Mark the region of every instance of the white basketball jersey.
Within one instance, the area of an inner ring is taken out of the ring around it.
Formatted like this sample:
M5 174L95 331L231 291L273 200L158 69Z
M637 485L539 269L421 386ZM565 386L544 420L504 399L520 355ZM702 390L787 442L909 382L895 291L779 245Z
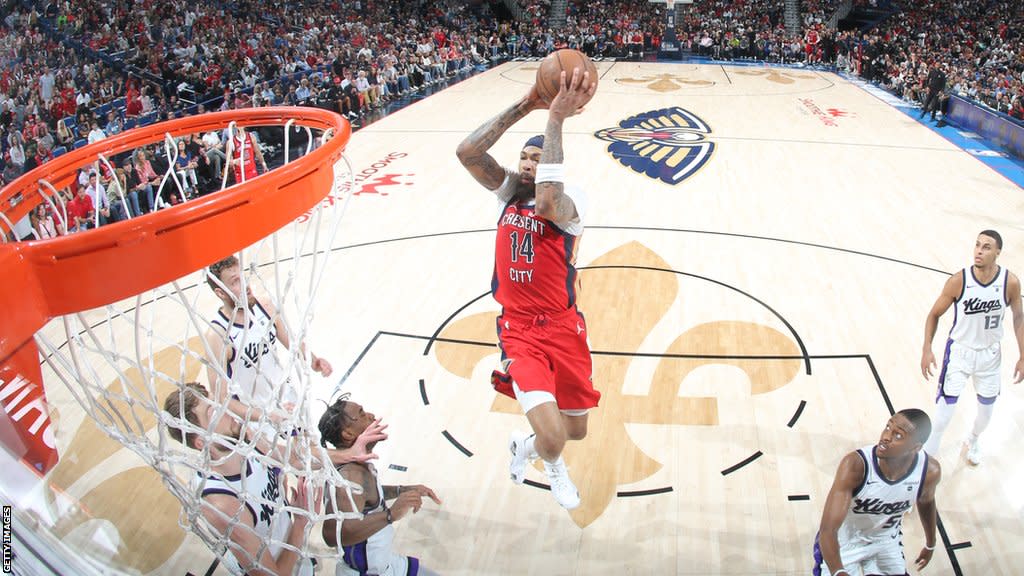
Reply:
M289 513L283 509L285 504L279 480L280 469L267 467L258 460L249 457L246 461L246 470L244 474L226 476L222 479L212 476L206 477L202 492L202 497L217 494L223 494L236 497L242 502L254 521L254 533L263 541L268 542L268 551L277 559L282 549L281 543L286 542L291 525L291 519ZM231 573L242 573L237 560L230 548L222 555ZM298 574L302 575L313 574L313 566L310 560L300 560ZM202 482L203 476L197 473L197 481Z
M348 576L354 574L370 574L384 576L399 576L406 573L406 561L393 553L393 542L395 533L393 525L387 524L380 530L370 536L366 541L350 546L343 547L343 562L339 562L336 567L336 576ZM376 506L365 506L361 513L367 515L384 511L387 507L384 497L383 488L376 470L372 464L366 464L375 480L378 502Z
M973 274L973 266L963 270L964 283L960 297L955 301L955 315L949 338L962 346L973 349L986 349L1000 342L1003 335L1003 317L1008 304L1006 297L1006 286L1009 272L1000 266L993 280L987 284L980 283Z
M261 408L279 406L274 390L275 386L285 386L286 372L280 364L274 350L277 339L277 333L274 321L264 308L258 302L247 312L248 326L232 322L218 309L218 316L211 321L226 332L231 342L232 351L227 358L227 374L230 380L229 391L244 402ZM292 401L287 389L283 400Z
M838 537L841 548L871 543L883 539L899 539L902 519L905 514L911 510L923 486L927 469L928 457L924 451L919 451L911 468L903 478L892 481L885 479L879 471L874 445L858 449L858 454L864 459L866 472L863 484L854 494L850 508L838 532Z

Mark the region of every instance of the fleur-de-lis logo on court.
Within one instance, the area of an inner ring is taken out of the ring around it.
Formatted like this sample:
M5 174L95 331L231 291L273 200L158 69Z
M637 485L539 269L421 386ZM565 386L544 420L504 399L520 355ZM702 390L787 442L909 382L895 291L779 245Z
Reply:
M788 85L792 84L801 79L812 79L816 77L811 74L806 74L787 71L782 71L774 69L769 69L765 70L736 70L735 74L758 77L762 77L771 82Z
M686 85L695 86L708 86L714 84L712 81L701 79L692 80L683 76L666 73L635 78L622 78L616 79L616 82L634 85L641 84L645 84L647 89L662 93L675 91L681 89Z
M788 384L800 370L799 350L791 337L767 325L733 320L699 323L681 330L660 354L644 354L654 329L678 303L681 290L679 277L659 255L636 241L608 252L581 271L580 309L588 316L589 340L593 353L593 383L602 393L601 406L591 411L586 439L568 443L564 455L582 497L581 506L569 513L578 526L585 527L601 516L621 486L646 480L663 466L638 447L631 438L626 425L710 426L719 424L718 398L686 394L685 379L700 368L714 365L735 367L747 375L752 395L767 393ZM439 363L450 373L470 380L477 364L496 350L460 344L467 342L496 342L493 310L463 317L444 328L434 349ZM650 381L640 386L626 378L635 357L656 356L658 362ZM521 413L518 403L496 392L490 411L511 414Z

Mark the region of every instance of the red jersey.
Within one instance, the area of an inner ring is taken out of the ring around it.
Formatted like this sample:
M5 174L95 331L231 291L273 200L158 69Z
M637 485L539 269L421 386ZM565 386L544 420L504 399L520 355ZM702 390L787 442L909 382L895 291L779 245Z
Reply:
M507 202L499 217L497 228L494 271L492 281L492 294L506 312L516 312L536 315L562 312L575 306L579 288L578 276L574 265L582 229L582 218L585 208L585 198L581 190L566 186L566 191L575 201L580 218L563 230L551 222L535 214L534 201L516 202L514 198ZM515 184L511 177L504 187L498 191L501 198L501 190L514 190Z
M244 139L240 138L237 131L234 135L234 139L232 155L235 182L239 183L253 179L258 175L256 163L257 162L253 148L255 143L250 134L246 131ZM244 175L242 173L244 164Z

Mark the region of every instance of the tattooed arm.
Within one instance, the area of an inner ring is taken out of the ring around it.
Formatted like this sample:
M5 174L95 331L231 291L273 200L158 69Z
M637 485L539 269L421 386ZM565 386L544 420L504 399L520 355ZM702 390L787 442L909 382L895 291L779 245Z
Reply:
M588 74L576 68L573 72L567 85L566 73L562 72L562 86L556 98L551 102L543 149L540 160L541 164L563 164L562 126L565 119L581 111L581 105L592 97L596 89L596 83L591 82ZM562 182L545 182L536 184L536 211L537 215L549 220L564 228L567 223L577 217L577 211L573 200L564 193L564 186Z
M533 110L543 108L544 104L537 95L535 89L531 89L529 94L504 111L482 125L459 144L456 154L463 165L477 181L490 190L496 190L506 178L506 170L487 152L509 128Z

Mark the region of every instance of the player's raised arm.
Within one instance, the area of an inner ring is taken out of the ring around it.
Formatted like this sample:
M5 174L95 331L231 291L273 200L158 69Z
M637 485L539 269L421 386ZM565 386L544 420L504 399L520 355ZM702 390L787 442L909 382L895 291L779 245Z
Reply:
M962 270L948 279L940 295L935 302L926 319L924 339L921 362L921 372L926 379L932 377L932 369L936 366L935 359L932 349L932 342L937 329L939 318L943 315L962 293L964 284L964 275Z
M838 531L844 520L850 508L854 490L863 482L866 472L864 460L855 452L851 452L844 457L839 466L832 486L826 501L819 530L819 544L823 559L827 565L831 573L835 574L844 568L838 539Z
M562 71L560 91L550 104L548 121L545 133L544 145L536 175L536 214L564 228L567 223L577 216L577 210L571 198L564 193L564 156L562 140L562 126L565 119L579 112L582 106L592 98L597 84L592 82L588 73L574 67L571 77Z
M477 181L489 190L495 190L501 186L506 176L506 170L487 152L509 128L532 111L545 107L538 95L535 88L531 88L529 93L510 107L482 125L459 144L456 153L461 163Z

